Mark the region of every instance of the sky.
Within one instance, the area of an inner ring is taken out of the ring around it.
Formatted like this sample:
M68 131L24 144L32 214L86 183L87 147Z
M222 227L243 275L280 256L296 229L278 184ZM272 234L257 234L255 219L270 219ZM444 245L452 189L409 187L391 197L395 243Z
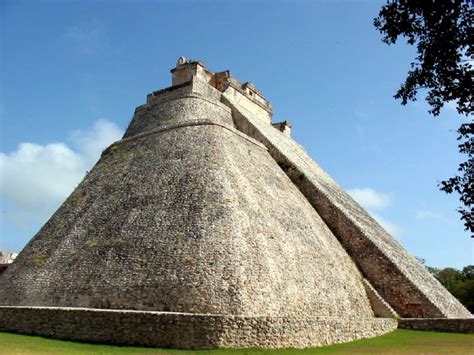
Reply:
M251 81L272 102L275 122L288 120L293 124L292 135L325 170L382 224L410 252L431 266L460 268L473 263L473 243L459 218L457 197L440 192L437 183L454 175L462 157L457 153L456 130L462 120L450 103L437 118L430 116L422 94L416 102L403 106L392 97L403 81L416 52L402 41L393 47L385 44L371 23L384 1L144 1L2 0L0 6L0 250L19 252L49 218L97 161L102 150L121 137L132 117L135 107L144 103L148 93L171 85L170 71L180 56L202 60L211 71L228 70L242 82Z

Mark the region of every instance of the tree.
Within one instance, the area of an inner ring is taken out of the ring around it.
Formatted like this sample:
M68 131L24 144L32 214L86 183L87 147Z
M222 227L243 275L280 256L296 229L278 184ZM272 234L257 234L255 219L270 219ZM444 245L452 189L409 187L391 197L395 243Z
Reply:
M474 265L469 265L465 267L464 267L462 271L463 275L463 277L467 280L474 280Z
M458 175L440 183L439 188L447 193L457 193L463 206L458 209L466 230L474 237L474 123L472 116L474 103L473 96L473 82L474 66L470 63L474 58L474 50L472 46L474 35L473 23L474 15L472 7L467 1L453 0L389 0L380 10L378 17L374 19L374 25L383 36L383 41L390 45L396 43L399 37L406 37L409 45L417 45L417 55L412 63L405 81L393 97L401 100L402 105L406 105L408 101L416 101L419 90L426 93L426 100L430 106L429 113L435 116L439 115L441 108L448 102L454 102L459 114L468 117L468 122L462 123L458 130L459 152L467 156L465 161L458 166Z
M441 270L437 273L436 277L441 284L442 284L449 290L453 293L452 291L456 289L457 284L462 281L463 281L463 276L462 272L454 268L453 268L448 267Z
M465 266L461 271L454 268L446 267L448 268L440 269L424 265L427 269L443 286L467 308L471 313L474 312L474 265ZM425 264L423 259L416 258L423 261L423 264Z

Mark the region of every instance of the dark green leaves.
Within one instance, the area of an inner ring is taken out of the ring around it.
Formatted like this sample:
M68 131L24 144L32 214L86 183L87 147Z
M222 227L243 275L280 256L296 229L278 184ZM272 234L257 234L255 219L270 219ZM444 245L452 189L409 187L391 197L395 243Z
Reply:
M458 146L460 153L467 155L467 160L459 165L459 174L441 183L439 188L448 193L455 192L460 195L460 200L464 206L458 209L466 230L474 237L474 125L472 118L474 102L473 98L474 54L473 44L474 32L473 26L474 20L473 8L469 1L453 0L390 0L381 9L378 17L374 19L374 25L383 36L382 40L388 44L395 44L400 37L406 38L407 43L417 47L417 54L403 84L394 96L404 105L411 101L416 101L419 89L427 93L425 99L430 106L429 113L435 116L439 115L441 108L448 102L455 102L458 113L470 117L472 122L462 124L458 130L460 143Z

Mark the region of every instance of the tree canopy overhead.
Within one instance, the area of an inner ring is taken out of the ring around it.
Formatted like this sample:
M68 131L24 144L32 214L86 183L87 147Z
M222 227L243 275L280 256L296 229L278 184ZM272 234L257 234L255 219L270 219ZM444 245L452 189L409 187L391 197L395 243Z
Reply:
M474 32L473 27L474 14L471 7L468 3L457 0L402 0L398 1L389 1L381 10L378 17L374 21L374 25L383 35L383 41L388 44L394 44L400 36L406 37L409 44L417 46L417 55L404 83L394 97L402 100L402 104L416 100L418 89L428 89L426 99L431 107L430 113L438 115L444 104L449 101L456 101L458 113L466 115L473 112L473 100L472 96L473 78L473 69L468 59L473 59L473 49L472 45Z
M426 100L430 106L429 112L435 116L439 115L441 108L448 102L454 102L459 114L470 117L469 122L461 124L458 130L459 152L468 156L466 160L458 166L458 175L440 183L440 189L448 193L457 192L463 205L458 210L466 228L474 238L474 124L472 117L474 103L473 96L474 54L473 43L474 31L473 27L474 17L473 7L468 1L452 0L389 0L380 10L378 17L374 19L374 26L383 34L383 41L388 44L395 44L399 37L405 37L409 45L416 45L417 54L403 84L394 97L404 105L409 101L415 101L419 91L426 92Z

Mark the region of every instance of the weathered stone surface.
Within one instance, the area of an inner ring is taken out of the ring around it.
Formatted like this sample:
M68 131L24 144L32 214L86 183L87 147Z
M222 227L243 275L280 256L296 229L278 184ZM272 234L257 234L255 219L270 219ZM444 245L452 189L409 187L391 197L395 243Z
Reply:
M394 329L394 320L373 317L393 315L386 302L402 315L431 316L469 316L468 312L423 270L419 264L312 161L300 146L290 138L288 122L278 124L279 130L271 126L272 106L251 83L241 84L227 72L215 74L204 68L200 62L181 59L173 73L174 86L148 95L146 104L139 106L123 138L106 149L98 163L0 278L0 329L81 340L191 348L228 347L300 347L321 345L375 336ZM375 288L364 289L363 277L367 277Z
M230 348L262 347L267 348L299 348L324 345L371 337L389 332L397 328L397 321L392 319L368 318L347 319L330 317L250 316L128 311L70 308L42 308L0 307L0 331L17 331L22 333L83 341L193 349L205 349L221 347Z
M408 318L404 319L401 319L398 324L398 328L405 329L418 330L435 331L444 332L467 333L474 333L474 318L460 319L453 318L449 319L443 318L426 318L422 319L418 318Z
M303 148L287 135L267 124L246 107L252 103L241 104L241 100L234 99L238 94L232 87L228 87L223 94L223 102L233 109L234 121L238 129L261 142L268 148L271 155L277 161L319 214L355 262L363 274L370 282L381 296L403 317L472 317L469 311L462 306L430 273L391 236L326 173L311 159Z
M0 285L8 284L8 288L0 287L0 302L4 305L65 306L153 310L225 314L278 315L373 316L356 267L311 206L262 147L218 125L209 124L197 126L180 126L113 145L60 209L32 241L0 281Z
M312 207L268 153L265 146L234 129L230 108L200 93L204 90L192 80L185 85L155 93L135 116L123 140L107 149L98 163L64 204L21 254L18 261L0 281L0 303L4 305L93 307L102 308L156 310L177 312L275 316L306 315L345 317L373 317L372 311L357 268Z
M399 316L396 312L378 293L373 287L367 279L363 279L363 283L368 297L372 306L373 312L376 317L389 318L399 318Z

